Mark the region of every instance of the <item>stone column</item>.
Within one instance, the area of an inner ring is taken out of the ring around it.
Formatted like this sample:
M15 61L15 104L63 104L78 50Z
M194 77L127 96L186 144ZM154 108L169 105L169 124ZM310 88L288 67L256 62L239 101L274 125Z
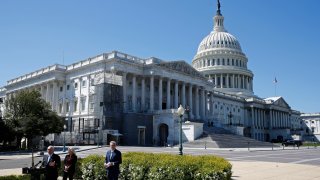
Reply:
M49 98L50 94L49 90L50 88L50 84L51 83L47 82L46 89L46 99L45 97L46 102L49 102L49 100L50 96Z
M145 109L145 79L146 78L142 77L141 84L142 88L141 89L141 109L144 113Z
M273 122L272 111L270 108L269 113L270 121L269 125L270 123L269 129L272 129L273 127Z
M174 104L174 109L177 109L179 107L178 100L178 82L176 79L175 84L175 88L174 101L175 99Z
M255 110L252 106L251 108L252 116L252 129L255 129L256 124L255 126L256 123L255 122ZM254 138L254 133L253 136Z
M162 89L163 91L162 84L162 79L160 76L159 81L159 89L158 87L159 93L159 101L158 105L159 103L159 108L157 109L162 110Z
M79 78L78 84L78 88L79 94L77 98L78 99L77 102L77 111L79 115L81 111L80 109L82 107L80 106L81 102L81 79ZM70 102L73 103L74 105L74 102Z
M44 100L45 99L44 96L44 86L42 85L40 85L41 91L40 89L41 95L41 96Z
M53 91L52 96L53 94L52 101L52 110L58 112L57 103L58 105L58 91L59 89L58 84L55 80L55 82L53 82Z
M220 74L220 88L223 88L223 74Z
M235 75L233 74L232 74L231 86L233 86L230 88L235 88L235 82L234 84L235 79Z
M190 110L189 114L190 112L190 118L194 119L193 118L193 112L192 114L193 110L193 106L192 93L192 84L189 84L188 95L188 103Z
M132 88L133 86L132 91L132 111L135 112L136 112L136 98L137 100L136 95L136 75L133 74L132 81Z
M86 100L87 104L86 102L87 106L87 112L89 116L90 110L90 95L91 97L90 87L91 83L90 82L90 75L88 75L87 78L87 95Z
M196 109L195 113L196 119L200 119L199 110L199 88L200 87L196 86L195 93L196 103L195 104L196 106L195 111Z
M210 97L210 105L211 109L210 107L211 111L211 116L213 119L214 115L214 105L213 96L213 92L211 92Z
M215 87L216 89L218 85L217 80L217 75L216 74L214 75L215 81Z
M123 112L127 112L127 105L128 103L127 100L128 102L127 97L127 77L126 79L127 73L123 72L122 74L122 78L123 94Z
M229 88L229 74L227 74L226 79L226 88Z
M154 108L154 78L152 75L150 78L150 111L153 112Z
M205 120L207 120L208 105L207 100L207 91L203 90L203 99L202 97L204 106L203 105L204 109L203 107L204 111L203 118Z
M167 82L167 97L166 95L167 100L166 107L167 105L166 109L171 109L171 103L170 105L171 101L170 103L171 98L170 91L170 86L171 82L170 84L171 79L168 79Z
M186 99L185 86L185 82L183 82L182 85L182 100L181 98L182 102L182 105L185 109L186 107Z

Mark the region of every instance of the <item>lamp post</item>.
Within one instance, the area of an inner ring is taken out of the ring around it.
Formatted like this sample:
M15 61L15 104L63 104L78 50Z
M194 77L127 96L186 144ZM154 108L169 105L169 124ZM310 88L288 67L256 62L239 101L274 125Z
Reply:
M64 131L64 135L63 144L63 152L67 151L66 150L65 145L65 136L66 132L65 131L67 127L66 126L65 124L63 127Z
M98 148L100 145L99 144L100 138L100 134L102 127L98 126L98 137L97 144Z
M182 120L185 110L182 106L183 105L180 105L177 111L177 113L180 118L179 124L180 124L179 140L179 155L183 155L182 149L183 151L182 142L182 122L183 122Z

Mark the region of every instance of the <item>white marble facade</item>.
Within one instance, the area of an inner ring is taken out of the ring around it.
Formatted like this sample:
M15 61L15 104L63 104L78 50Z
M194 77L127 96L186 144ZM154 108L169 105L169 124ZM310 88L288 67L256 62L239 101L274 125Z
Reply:
M61 116L65 117L69 124L68 131L81 133L85 128L95 123L94 119L100 119L101 123L104 115L101 104L102 94L102 89L98 88L99 84L106 83L122 86L122 114L145 114L154 116L152 130L154 142L161 140L161 132L170 133L165 135L174 142L177 123L174 117L174 110L181 104L190 109L189 118L193 121L209 124L227 129L237 134L263 141L269 141L273 139L290 137L292 133L299 134L297 130L301 129L300 112L293 110L282 97L261 98L253 93L253 74L247 67L248 59L241 49L240 44L236 38L225 30L223 23L224 19L219 8L214 19L214 27L212 32L201 41L197 53L192 62L192 66L183 61L166 61L156 58L140 58L116 51L95 56L66 66L56 64L7 81L7 85L0 89L0 97L3 102L21 90L32 89L38 90L44 99L51 104L53 110ZM145 124L138 125L139 132L144 132ZM0 103L1 112L5 111L3 104ZM126 134L119 129L115 129L121 133ZM84 123L84 119L91 120Z
M320 140L320 113L304 113L306 114L301 114L302 122L303 139L309 141L319 142Z

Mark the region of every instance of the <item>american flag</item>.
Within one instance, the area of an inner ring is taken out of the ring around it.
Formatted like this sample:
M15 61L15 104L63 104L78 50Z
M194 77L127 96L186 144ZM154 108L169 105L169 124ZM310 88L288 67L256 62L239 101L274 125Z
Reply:
M276 76L273 81L273 83L277 83L278 82L276 78Z

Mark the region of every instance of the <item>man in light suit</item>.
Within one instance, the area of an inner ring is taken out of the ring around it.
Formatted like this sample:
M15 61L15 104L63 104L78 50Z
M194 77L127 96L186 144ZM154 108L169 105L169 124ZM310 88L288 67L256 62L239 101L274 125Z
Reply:
M47 149L48 155L44 155L43 157L43 161L42 165L44 166L46 170L45 177L46 180L57 180L58 176L58 171L61 166L61 160L59 155L55 154L54 153L54 148L53 146L49 146Z
M106 154L105 163L104 165L106 169L107 173L108 180L118 180L118 177L120 173L120 170L119 166L122 162L122 156L120 151L116 149L116 143L115 141L111 141L110 144L110 150L108 150Z

